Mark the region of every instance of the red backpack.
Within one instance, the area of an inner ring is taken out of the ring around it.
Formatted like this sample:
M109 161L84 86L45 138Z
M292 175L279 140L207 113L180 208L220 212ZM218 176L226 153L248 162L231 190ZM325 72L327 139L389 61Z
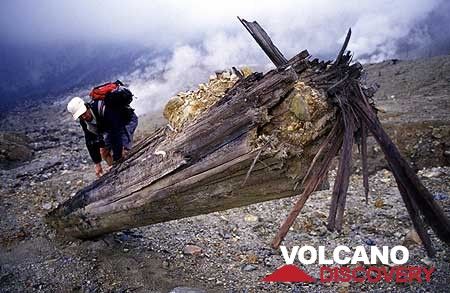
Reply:
M114 82L110 82L97 86L93 88L89 95L93 100L103 100L107 107L120 108L127 108L133 99L133 94L126 88L125 88L123 83L119 80Z
M104 100L107 94L108 94L118 89L121 84L123 87L123 83L118 80L115 82L110 82L97 86L93 88L89 95L93 100Z

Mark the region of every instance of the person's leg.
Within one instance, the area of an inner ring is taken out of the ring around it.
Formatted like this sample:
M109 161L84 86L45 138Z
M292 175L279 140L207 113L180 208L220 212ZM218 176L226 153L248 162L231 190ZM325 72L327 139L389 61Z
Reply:
M138 118L134 112L133 115L130 121L125 127L126 132L122 139L123 145L123 156L124 156L131 150L133 142L133 136L138 124Z
M104 133L103 136L104 144L103 142L103 147L100 148L100 153L102 157L102 158L110 167L113 163L113 159L111 149L111 143L110 138L108 133Z

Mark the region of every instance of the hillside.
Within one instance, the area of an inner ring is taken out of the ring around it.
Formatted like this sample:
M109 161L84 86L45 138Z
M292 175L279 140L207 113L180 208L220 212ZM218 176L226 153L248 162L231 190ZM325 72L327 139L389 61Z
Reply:
M389 61L365 66L367 73L367 84L377 83L380 87L375 95L375 101L381 111L378 115L384 126L402 152L417 169L432 166L450 165L450 55L423 59L412 61ZM379 166L386 167L381 161L383 156L372 149L370 154L373 161L372 168Z
M270 243L282 220L292 205L294 198L283 199L116 233L90 241L62 239L43 223L42 218L53 207L74 195L75 191L95 180L94 171L86 150L81 130L66 111L65 100L50 104L24 105L8 112L0 122L1 130L9 134L0 136L0 158L5 168L0 170L0 223L0 292L27 291L53 292L64 291L87 292L130 292L169 291L176 287L193 287L215 292L253 291L258 292L301 291L306 288L322 292L372 291L376 289L384 292L393 290L393 284L361 285L344 283L327 286L320 284L295 285L262 283L258 281L284 263L278 251L270 250ZM419 176L449 216L450 213L450 55L412 61L390 61L366 65L368 83L378 83L380 87L375 97L383 124L407 158L417 167ZM411 224L392 175L386 169L380 150L371 145L370 151L372 172L369 205L365 205L361 176L357 173L352 177L343 233L327 232L325 225L331 194L329 189L315 194L295 223L286 241L293 244L328 245L332 247L340 244L353 245L408 245L412 265L431 264L421 245L417 245L409 235ZM431 292L444 292L448 287L448 275L450 271L450 253L447 246L433 236L438 255L432 263L436 269L433 282L424 284L415 283L395 288L400 292L423 290ZM142 138L157 126L166 124L160 113L149 113L141 117L137 136ZM188 245L194 245L202 249L198 255L190 255ZM318 266L311 266L311 275L318 275ZM27 157L25 162L15 161L20 156Z

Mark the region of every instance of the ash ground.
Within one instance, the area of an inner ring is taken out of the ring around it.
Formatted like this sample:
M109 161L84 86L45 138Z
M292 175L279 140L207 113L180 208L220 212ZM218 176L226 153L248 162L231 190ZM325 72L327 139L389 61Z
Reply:
M329 285L317 284L276 284L259 282L262 278L284 264L280 251L270 249L270 243L280 224L294 203L295 198L282 199L230 210L115 233L92 241L68 240L60 237L44 224L43 217L50 209L72 196L80 188L95 180L93 168L85 148L81 130L65 111L65 103L61 101L52 104L29 105L10 112L0 122L3 131L13 131L28 135L34 154L33 159L14 168L0 170L0 292L168 292L177 287L188 287L211 292L447 292L450 278L450 248L433 236L437 257L432 260L428 259L422 246L409 243L411 265L434 265L436 269L431 283L395 284L363 284L345 283ZM379 82L381 86L376 102L387 111L380 117L394 139L417 169L419 176L450 217L450 167L437 167L448 163L445 153L448 149L450 117L450 56L413 62L385 63L368 66L368 80ZM373 145L371 161L374 167L370 182L370 204L365 204L357 161L349 190L343 233L328 232L325 227L331 193L327 190L313 194L285 240L286 245L324 245L333 249L336 245L392 246L404 244L407 233L411 230L411 223L391 173L383 168L384 164L377 149ZM143 135L158 122L152 116L142 118L139 135ZM189 243L203 249L199 255L187 255L182 252ZM317 278L319 266L314 265L303 268ZM330 177L332 183L334 171Z

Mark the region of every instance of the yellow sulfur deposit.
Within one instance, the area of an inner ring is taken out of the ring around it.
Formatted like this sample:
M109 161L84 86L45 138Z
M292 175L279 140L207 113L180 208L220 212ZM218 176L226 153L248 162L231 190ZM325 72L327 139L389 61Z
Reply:
M211 76L206 84L200 84L198 88L194 91L182 92L171 98L166 105L163 114L173 128L180 130L187 122L191 121L200 114L206 110L219 100L237 81L238 77L234 74L228 71L224 71ZM247 68L246 71L251 72Z
M246 66L245 66L240 69L240 70L244 77L246 77L250 76L253 72L250 67Z
M318 91L312 88L299 80L294 84L294 89L289 95L272 113L273 118L271 122L264 127L263 132L266 135L270 135L273 139L275 134L277 141L289 144L293 146L302 147L306 145L322 134L328 125L328 122L332 119L333 115L332 107L329 106L324 96Z
M314 140L320 133L326 125L328 121L332 116L331 109L325 99L320 92L312 88L301 81L297 81L295 85L294 90L287 99L289 111L284 122L280 127L282 131L283 138L296 145L304 145Z
M270 123L263 126L260 137L255 140L257 148L260 144L259 139L264 138L278 144L285 144L297 147L303 147L324 133L333 115L332 107L329 106L323 94L299 80L295 83L293 91L284 99L284 101L272 109ZM238 77L228 71L224 71L210 77L209 81L205 84L200 84L197 90L186 92L181 92L169 100L164 109L164 116L169 122L174 129L179 130L213 105L224 96L227 91L237 82ZM247 67L241 69L241 72L245 77L251 74L251 70Z

